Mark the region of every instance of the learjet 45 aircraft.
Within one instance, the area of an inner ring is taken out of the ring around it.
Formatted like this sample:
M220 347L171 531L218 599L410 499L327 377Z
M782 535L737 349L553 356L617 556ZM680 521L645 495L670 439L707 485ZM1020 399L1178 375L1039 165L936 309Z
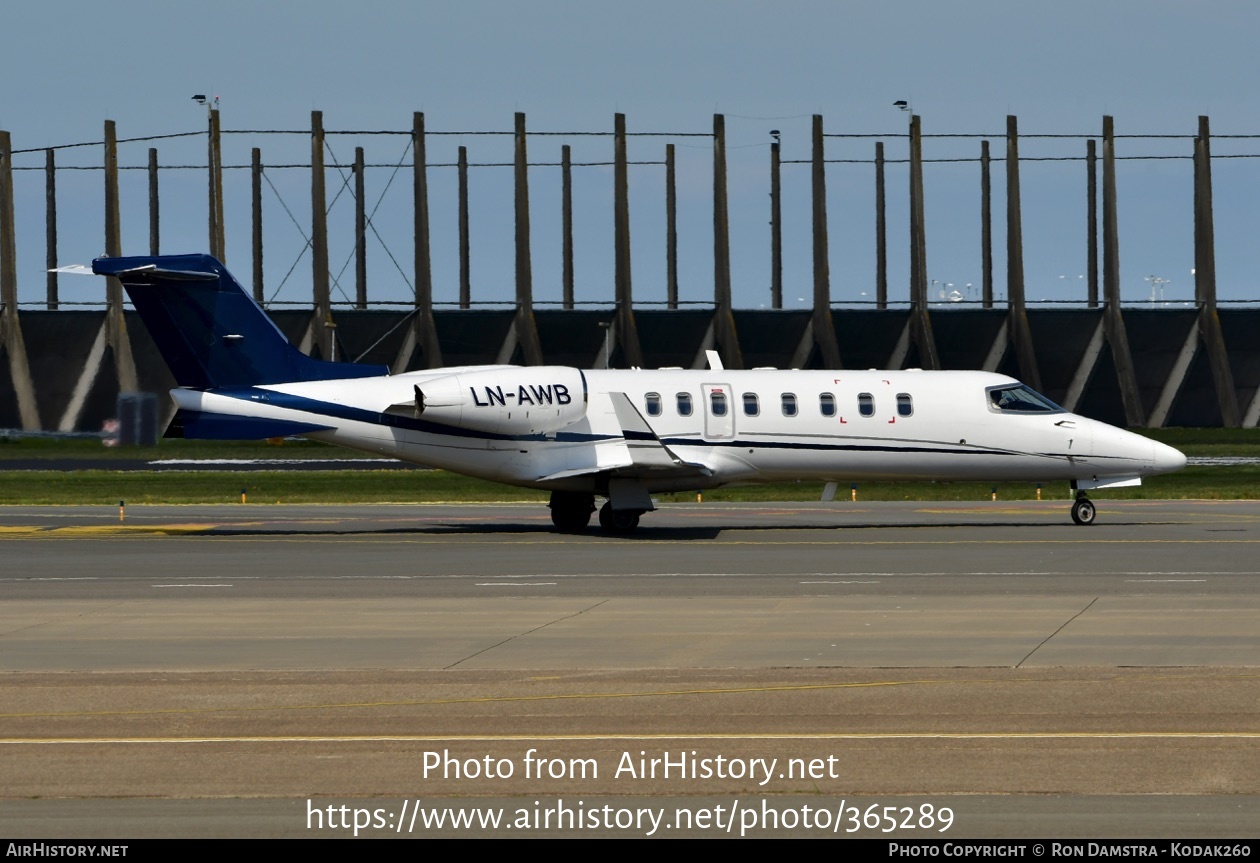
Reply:
M470 366L389 374L385 367L317 360L297 351L218 260L206 255L97 258L93 273L119 277L179 385L171 394L179 409L167 435L209 439L258 439L297 435L494 481L550 491L551 519L562 532L583 530L602 496L599 524L611 533L635 530L642 514L653 509L652 493L711 489L727 485L790 480L825 481L827 500L841 481L902 480L1065 481L1077 492L1071 515L1077 524L1092 524L1096 509L1085 493L1093 489L1140 484L1142 477L1183 468L1186 459L1179 451L1141 436L1068 412L1014 378L977 371L725 370L712 351L708 370L584 370L568 367Z

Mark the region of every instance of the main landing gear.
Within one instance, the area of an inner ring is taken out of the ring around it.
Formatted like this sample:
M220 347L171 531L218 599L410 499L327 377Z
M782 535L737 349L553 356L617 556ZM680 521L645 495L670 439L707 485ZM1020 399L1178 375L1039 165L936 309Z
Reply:
M1079 525L1093 525L1096 515L1096 508L1094 503L1087 497L1085 492L1078 490L1071 511L1071 515L1074 522Z
M578 533L586 529L596 508L593 495L587 493L554 491L551 495L549 505L553 524L559 532ZM599 524L604 531L615 534L628 534L638 527L641 510L613 510L610 503L605 503L599 511Z
M549 505L554 526L561 532L581 532L588 526L592 514L595 510L594 495L578 492L553 491L551 495Z
M606 502L599 511L599 519L601 527L607 532L622 534L629 533L635 530L639 524L640 512L635 510L614 510L610 502Z

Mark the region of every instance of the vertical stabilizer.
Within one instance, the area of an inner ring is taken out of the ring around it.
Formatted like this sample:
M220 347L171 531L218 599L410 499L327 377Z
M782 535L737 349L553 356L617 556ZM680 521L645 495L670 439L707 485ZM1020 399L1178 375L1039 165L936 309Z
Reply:
M219 261L207 255L100 258L93 261L93 273L118 277L179 385L197 389L386 375L386 367L321 361L307 356L293 346Z

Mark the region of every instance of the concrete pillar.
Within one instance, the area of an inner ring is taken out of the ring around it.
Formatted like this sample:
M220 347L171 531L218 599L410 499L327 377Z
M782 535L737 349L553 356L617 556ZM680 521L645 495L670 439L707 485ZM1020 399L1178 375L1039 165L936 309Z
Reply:
M926 237L925 224L921 122L919 116L912 114L910 125L910 192L911 214L911 286L910 335L919 350L919 366L926 369L940 369L940 363L935 344L928 306L928 271L926 261Z
M526 365L542 365L543 358L532 306L532 268L530 246L530 221L528 191L528 170L525 114L518 112L515 116L515 157L514 161L515 195L516 304L517 311L513 326L508 338L521 348ZM506 343L502 352L506 352Z
M113 351L120 392L137 392L139 385L124 314L125 296L121 281L114 277L107 277L107 308L105 328L107 342ZM105 126L105 246L106 256L115 257L122 255L117 142L115 122L107 119ZM90 380L95 380L95 370L91 370Z
M327 211L325 185L324 159L325 139L321 111L311 111L311 166L312 224L311 237L312 259L312 285L314 310L311 327L312 344L318 345L321 357L326 360L331 359L335 325L331 316L330 285L327 238Z
M1118 220L1115 163L1114 126L1112 116L1104 116L1103 121L1103 254L1104 326L1116 369L1127 424L1132 427L1143 426L1147 420L1142 404L1126 330L1120 306L1120 280L1118 238Z
M252 148L251 155L251 215L252 219L251 232L253 288L253 295L256 302L261 306L265 301L264 286L263 253L262 200L263 167L259 148Z
M7 355L12 385L16 394L20 421L24 430L33 431L41 428L33 384L18 313L18 303L11 137L7 131L0 131L0 344Z
M822 115L813 115L811 130L811 191L812 213L813 291L813 309L809 325L793 360L793 366L804 366L815 349L819 351L819 363L824 368L837 369L842 367L830 305L829 251L826 197L824 123Z
M57 251L58 239L55 151L50 147L46 152L46 270L46 306L48 310L56 310L59 306L59 287L58 274L52 270L58 266L58 255ZM155 175L156 150L150 149L150 176ZM152 208L153 199L151 187L150 203Z
M561 160L562 188L562 307L567 310L574 309L574 265L572 187L571 146L566 144L562 146Z
M614 323L616 344L620 347L624 365L642 367L643 360L633 308L631 265L631 249L628 192L628 156L625 115L618 113L614 119L614 231L616 315Z
M1027 314L1022 247L1022 216L1020 191L1017 118L1011 114L1007 118L1007 149L1006 162L1007 184L1007 266L1008 332L1015 350L1021 379L1034 389L1041 390L1042 384Z

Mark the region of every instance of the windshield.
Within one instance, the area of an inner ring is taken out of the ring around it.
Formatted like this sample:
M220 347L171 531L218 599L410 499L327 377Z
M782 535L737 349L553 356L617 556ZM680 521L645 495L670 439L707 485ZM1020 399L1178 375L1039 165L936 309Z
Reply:
M1030 413L1052 413L1065 412L1064 409L1024 384L1013 384L988 388L987 393L991 409L1003 412Z

